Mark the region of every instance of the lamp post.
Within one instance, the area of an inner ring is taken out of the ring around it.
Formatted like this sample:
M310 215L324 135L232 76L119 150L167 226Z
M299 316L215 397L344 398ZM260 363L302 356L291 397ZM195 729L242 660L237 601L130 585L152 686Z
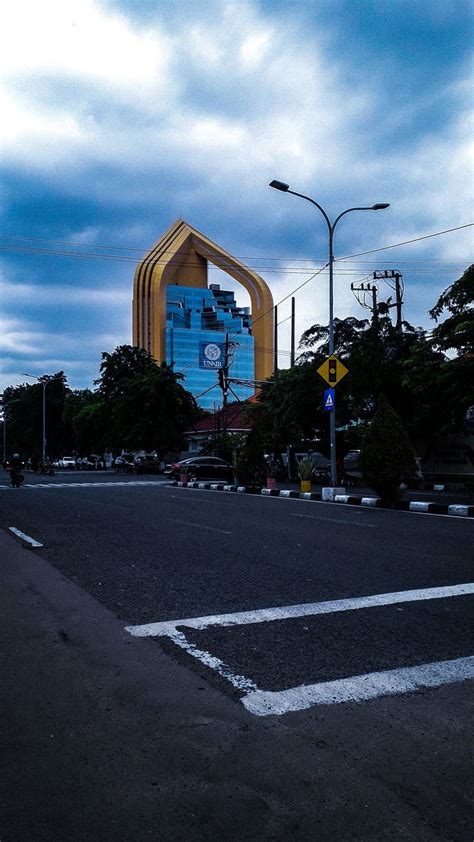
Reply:
M4 396L2 396L2 408L1 413L2 411L3 431L3 464L6 460L6 407L4 401Z
M333 294L334 252L334 232L337 225L341 218L352 211L371 210L381 210L390 207L389 203L377 203L371 206L365 207L352 207L347 209L340 213L332 223L328 215L321 205L313 199L303 194L290 190L289 185L277 180L272 180L268 186L286 192L304 199L312 203L322 214L326 222L328 230L328 255L329 277L329 354L332 355L334 351ZM330 450L331 472L331 484L334 488L337 484L336 449L336 430L335 411L330 411Z
M43 379L37 376L26 373L22 373L23 376L38 380L42 385L42 459L43 469L46 461L46 387L51 381L61 379L60 377L50 377L47 379Z

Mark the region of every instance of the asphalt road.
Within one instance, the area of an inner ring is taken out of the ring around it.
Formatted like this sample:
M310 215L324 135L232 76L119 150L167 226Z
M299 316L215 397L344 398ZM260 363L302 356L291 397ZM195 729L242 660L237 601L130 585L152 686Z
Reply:
M11 735L6 742L6 821L1 840L275 839L411 839L472 840L472 759L469 749L472 685L458 677L409 692L402 685L434 663L444 676L449 663L463 666L473 653L472 596L458 590L473 581L472 520L176 488L150 476L144 483L115 475L69 475L43 479L26 477L32 488L0 489L0 530L14 526L43 545L32 553L3 535L5 630L8 653L4 685ZM166 632L140 639L123 629L176 620ZM276 694L278 705L267 710L243 706L248 689L252 698ZM391 594L388 603L364 604L364 597ZM383 688L366 697L374 677L385 676ZM393 696L386 688L396 680L400 685ZM331 696L321 701L320 687Z

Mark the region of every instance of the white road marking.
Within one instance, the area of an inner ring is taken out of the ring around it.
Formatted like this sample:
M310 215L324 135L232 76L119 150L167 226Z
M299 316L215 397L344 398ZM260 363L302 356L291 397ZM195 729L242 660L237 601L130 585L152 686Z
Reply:
M181 524L210 531L214 531L222 534L231 535L232 533L231 531L227 531L201 524L197 523L189 522L184 520L178 519L173 519L174 521Z
M200 650L193 644L186 639L185 635L180 632L176 631L168 636L175 643L204 664L219 673L222 677L226 679L235 687L241 690L248 692L257 690L257 686L250 679L233 673L231 669L219 659L204 650Z
M87 482L47 483L24 484L21 488L35 489L80 488L93 488L135 486L161 486L165 487L167 483L160 481L128 480L130 481ZM9 486L0 486L0 489L5 488L9 488Z
M474 594L474 582L465 584L397 592L347 599L201 617L154 623L136 626L127 626L125 630L135 637L168 636L174 643L227 680L235 687L245 692L241 701L249 712L259 716L278 715L311 707L315 705L365 701L382 696L413 692L421 688L432 688L469 679L474 677L474 657L470 657L366 674L310 685L304 685L281 691L262 691L246 676L233 673L230 667L207 651L198 648L188 640L179 627L203 629L216 625L225 626L241 625L360 609Z
M261 609L250 611L173 620L126 627L127 631L134 636L140 637L169 635L181 626L197 629L204 629L210 626L225 626L242 625L309 616L412 602L446 598L474 594L474 582L456 585L395 592L360 597Z
M31 537L27 535L18 529L14 527L9 527L9 530L23 541L27 543L32 547L38 548L39 547L43 547L43 544L37 541Z
M437 662L410 667L371 673L310 685L304 685L277 692L256 690L245 695L241 701L248 711L258 716L277 715L309 708L316 705L324 705L366 701L383 696L414 692L424 688L433 688L474 678L474 656L459 659Z
M316 520L320 520L330 522L336 524L345 524L356 525L365 528L378 528L377 525L367 523L367 522L356 521L345 519L343 520L339 518L331 518L322 516L314 515L310 515L295 513L291 513L293 517L307 518Z

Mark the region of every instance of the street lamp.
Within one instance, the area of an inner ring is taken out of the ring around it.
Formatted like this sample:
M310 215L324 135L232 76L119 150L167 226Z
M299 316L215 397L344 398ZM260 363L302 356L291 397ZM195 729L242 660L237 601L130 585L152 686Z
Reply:
M290 190L289 185L283 182L276 180L272 180L268 186L291 194L302 198L310 202L317 207L324 217L328 230L328 245L329 257L328 261L329 269L329 353L331 356L334 352L333 298L333 285L334 251L333 247L334 239L334 232L338 223L343 216L353 211L366 210L381 210L390 207L389 203L377 203L371 206L365 207L352 207L345 210L338 215L332 224L328 215L321 205L311 198L303 194ZM336 447L336 432L335 411L330 411L330 446L331 468L331 483L334 488L337 484Z
M1 403L1 416L3 423L3 462L7 461L6 460L6 409L4 397L2 394Z
M23 376L38 380L42 385L43 392L42 395L42 463L44 468L46 461L46 387L51 381L61 379L60 377L50 377L46 380L34 375L26 373L22 373Z

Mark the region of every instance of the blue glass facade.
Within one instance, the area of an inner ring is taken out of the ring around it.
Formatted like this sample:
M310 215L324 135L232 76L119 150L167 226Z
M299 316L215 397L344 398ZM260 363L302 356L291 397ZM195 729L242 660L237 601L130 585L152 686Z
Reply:
M169 285L167 289L166 326L166 363L174 365L174 370L185 375L184 387L194 395L199 405L210 411L222 405L222 393L218 385L218 371L214 369L208 370L199 367L200 347L201 342L224 344L228 333L229 343L229 377L250 380L254 380L254 339L251 333L251 320L249 308L237 308L234 292L221 290L219 285L213 283L208 289ZM255 389L231 383L232 388L239 400L246 400L254 393ZM229 401L234 397L229 392ZM207 388L211 390L202 395Z

